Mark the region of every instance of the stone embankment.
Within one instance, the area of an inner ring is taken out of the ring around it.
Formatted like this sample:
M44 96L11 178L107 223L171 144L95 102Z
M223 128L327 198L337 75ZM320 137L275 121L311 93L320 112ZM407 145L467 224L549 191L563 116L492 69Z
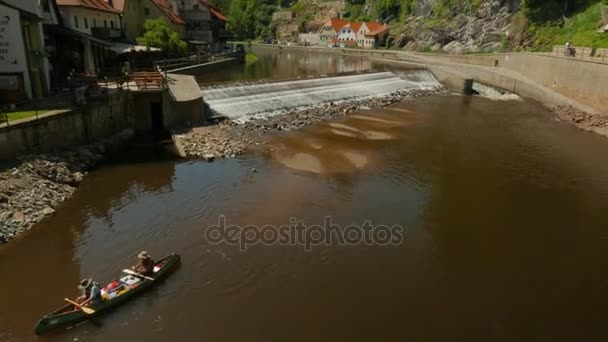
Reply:
M101 161L107 153L115 151L132 138L133 130L126 130L111 137L92 144L52 154L27 155L20 158L19 165L13 168L0 172L0 244L8 241L55 212L54 208L71 197L77 187L84 178L87 172Z
M227 120L222 121L217 124L174 131L174 140L178 150L183 157L199 158L211 161L218 158L235 157L243 153L246 148L264 147L267 136L276 132L295 130L319 122L337 119L361 108L381 108L399 102L410 101L417 97L446 93L445 89L424 90L420 89L410 89L396 92L384 96L359 99L354 99L305 107L301 107L282 111L270 116L254 117L243 123L237 123Z
M548 106L555 114L559 120L568 122L576 126L581 129L594 132L608 137L608 116L599 114L591 114L570 106Z

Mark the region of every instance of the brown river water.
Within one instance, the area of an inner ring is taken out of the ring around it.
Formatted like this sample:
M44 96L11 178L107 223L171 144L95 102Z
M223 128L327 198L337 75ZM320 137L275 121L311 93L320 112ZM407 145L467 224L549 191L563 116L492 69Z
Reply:
M485 98L451 95L429 97L379 110L361 110L341 122L325 123L274 137L270 153L252 151L241 158L208 162L170 160L163 155L134 149L90 173L73 197L58 209L55 215L0 249L0 341L331 341L342 340L361 341L400 340L423 341L601 341L607 339L608 287L608 140L556 120L538 104L531 101L497 101ZM62 298L76 295L78 281L87 275L106 282L135 261L135 254L144 249L157 257L175 251L182 255L182 266L162 283L114 311L74 328L36 337L32 327L41 316L62 304ZM278 225L288 223L293 216L307 224L321 223L328 214L341 227L370 220L375 224L402 225L404 239L399 245L318 245L307 251L299 245L254 245L243 252L235 245L211 243L205 236L206 228L217 223L222 214L230 224ZM348 59L331 64L319 63L312 72L337 72L335 65L349 65ZM267 63L288 63L279 55L261 56L259 69L270 68ZM256 70L257 77L276 77Z

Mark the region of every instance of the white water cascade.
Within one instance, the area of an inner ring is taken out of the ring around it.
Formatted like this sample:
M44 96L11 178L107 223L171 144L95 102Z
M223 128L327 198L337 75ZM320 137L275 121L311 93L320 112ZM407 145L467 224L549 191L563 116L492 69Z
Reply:
M397 74L392 72L380 72L343 76L247 85L222 87L202 90L204 100L215 114L233 119L240 119L253 115L257 117L264 114L271 115L275 112L286 109L354 98L361 98L385 95L399 90L416 89L434 89L442 86L429 70L414 70Z

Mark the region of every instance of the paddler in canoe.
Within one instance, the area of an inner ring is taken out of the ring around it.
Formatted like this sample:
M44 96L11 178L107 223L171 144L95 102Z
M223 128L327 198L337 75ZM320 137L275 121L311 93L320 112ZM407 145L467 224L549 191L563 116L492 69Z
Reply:
M102 299L101 291L99 283L95 282L90 278L82 279L78 287L82 292L81 296L76 299L76 302L81 305L93 306L101 303Z
M138 261L136 265L132 267L132 270L143 276L154 276L154 268L155 264L154 261L149 253L145 251L143 251L138 254Z

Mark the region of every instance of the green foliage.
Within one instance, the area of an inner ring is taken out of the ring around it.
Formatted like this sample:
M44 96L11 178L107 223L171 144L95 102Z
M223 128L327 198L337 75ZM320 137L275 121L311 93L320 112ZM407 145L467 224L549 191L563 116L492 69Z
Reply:
M249 52L245 54L245 61L246 65L251 64L257 62L259 58L258 58L256 54Z
M345 8L345 17L346 17L353 21L371 21L372 19L370 15L366 15L364 12L364 5L362 4L347 4Z
M224 13L228 13L230 6L230 0L209 0L209 3L214 6L218 8Z
M259 37L273 35L271 24L273 12L279 9L276 0L232 0L230 5L228 29L235 35L237 39L250 39Z
M179 35L169 27L167 23L162 19L147 19L144 24L144 32L143 36L136 38L138 44L150 47L154 47L162 49L166 53L173 53L182 54L186 52L187 47L187 43L180 39Z
M562 45L569 41L575 46L592 47L608 47L608 35L596 32L596 26L601 17L600 7L597 5L592 5L584 11L573 16L564 23L557 21L544 21L538 22L533 20L528 29L534 38L534 50L549 51L553 45Z

